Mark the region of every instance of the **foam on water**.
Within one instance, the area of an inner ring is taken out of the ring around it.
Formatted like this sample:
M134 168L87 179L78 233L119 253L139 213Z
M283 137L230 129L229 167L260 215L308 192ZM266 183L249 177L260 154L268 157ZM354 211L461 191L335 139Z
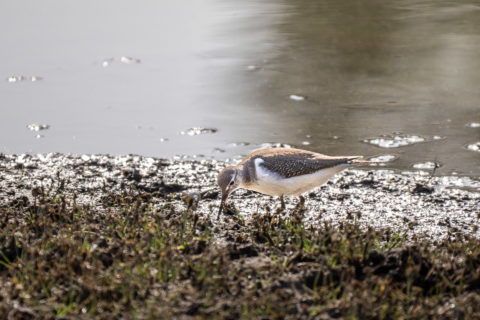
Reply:
M50 128L50 125L46 124L38 124L35 123L27 125L27 127L29 130L37 132L42 130L46 130Z
M259 149L272 148L292 148L292 146L288 144L280 143L262 143L259 148L255 149L257 150Z
M121 62L125 64L135 64L141 63L141 60L136 58L126 56L122 56L121 58L120 56L120 62Z
M383 155L371 158L368 160L373 162L375 163L371 163L370 166L382 166L380 167L386 166L386 162L390 162L396 159L396 156L387 154L388 155Z
M103 65L101 66L105 68L107 67L112 63L114 62L114 58L107 58L109 59L105 59L103 60L101 65Z
M214 128L192 127L184 131L181 131L180 134L183 135L194 136L204 134L213 134L217 132L219 130L215 128Z
M140 64L141 62L141 60L136 58L125 56L120 56L122 57L118 58L118 61L124 64ZM107 58L105 59L101 62L101 66L105 68L108 67L116 61L116 59L112 57L111 58Z
M292 100L297 101L302 101L306 99L306 97L304 96L292 94L288 97Z
M375 157L369 159L370 161L379 162L389 162L394 160L395 158L396 160L396 156L387 154L388 155L383 155Z
M396 148L426 141L427 140L423 137L415 135L394 135L396 136L391 136L368 139L363 140L363 142L375 145L382 148Z
M457 188L475 189L480 192L480 182L479 180L475 180L469 177L448 176L445 176L441 177L435 178L442 187Z
M467 147L467 149L473 151L480 152L480 142L475 142L477 143L469 144Z
M432 170L439 166L434 162L428 161L427 162L421 163L417 163L413 165L413 168L418 169L425 169Z
M37 76L24 76L22 75L18 76L12 75L14 76L10 76L5 80L10 83L14 83L18 82L27 81L34 82L42 80L44 78Z

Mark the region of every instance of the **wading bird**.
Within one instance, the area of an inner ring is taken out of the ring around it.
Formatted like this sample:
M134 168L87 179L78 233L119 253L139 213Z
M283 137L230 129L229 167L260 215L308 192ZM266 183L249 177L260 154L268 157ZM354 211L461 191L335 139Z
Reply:
M350 165L370 163L371 162L360 160L363 156L329 156L309 151L291 148L270 148L258 150L246 156L238 165L225 167L218 175L217 182L221 190L221 202L217 218L219 218L228 196L237 189L242 188L273 196L279 196L281 201L281 209L285 208L283 195L293 195L300 196L301 205L305 201L301 194L325 183L335 174L341 171Z

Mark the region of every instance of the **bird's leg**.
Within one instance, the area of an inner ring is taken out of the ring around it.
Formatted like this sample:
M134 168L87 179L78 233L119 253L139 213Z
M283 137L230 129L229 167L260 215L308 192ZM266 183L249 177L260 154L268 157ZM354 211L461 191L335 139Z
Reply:
M300 194L299 199L300 203L299 201L301 207L303 208L305 203L305 198L301 195Z
M295 209L299 210L303 210L305 208L304 206L305 202L305 198L301 195L299 197L299 201L295 208Z
M280 195L279 197L281 204L279 208L277 208L275 213L278 214L284 211L286 207L285 204L283 195Z

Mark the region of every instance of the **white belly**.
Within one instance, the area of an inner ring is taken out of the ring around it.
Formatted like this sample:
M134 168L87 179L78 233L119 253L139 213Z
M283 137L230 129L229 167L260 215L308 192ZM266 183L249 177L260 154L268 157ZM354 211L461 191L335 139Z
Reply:
M347 164L321 170L315 173L289 178L284 178L266 169L259 164L264 161L261 159L255 159L256 175L256 182L245 188L269 195L274 195L278 196L283 195L299 195L325 183L335 174L346 168Z

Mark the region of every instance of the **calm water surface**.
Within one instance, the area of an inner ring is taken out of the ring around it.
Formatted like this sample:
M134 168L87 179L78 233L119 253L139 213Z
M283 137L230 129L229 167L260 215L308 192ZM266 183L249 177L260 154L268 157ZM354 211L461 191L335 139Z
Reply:
M139 154L151 156L200 155L222 159L243 155L265 143L281 143L334 155L362 154L371 157L386 156L386 167L407 170L430 167L434 161L441 165L437 173L480 176L480 4L476 1L349 1L345 0L237 1L216 0L182 1L77 1L46 0L42 1L1 1L0 6L0 81L0 153L45 152ZM30 124L46 124L48 128L36 131ZM192 128L212 128L218 131L188 130Z

